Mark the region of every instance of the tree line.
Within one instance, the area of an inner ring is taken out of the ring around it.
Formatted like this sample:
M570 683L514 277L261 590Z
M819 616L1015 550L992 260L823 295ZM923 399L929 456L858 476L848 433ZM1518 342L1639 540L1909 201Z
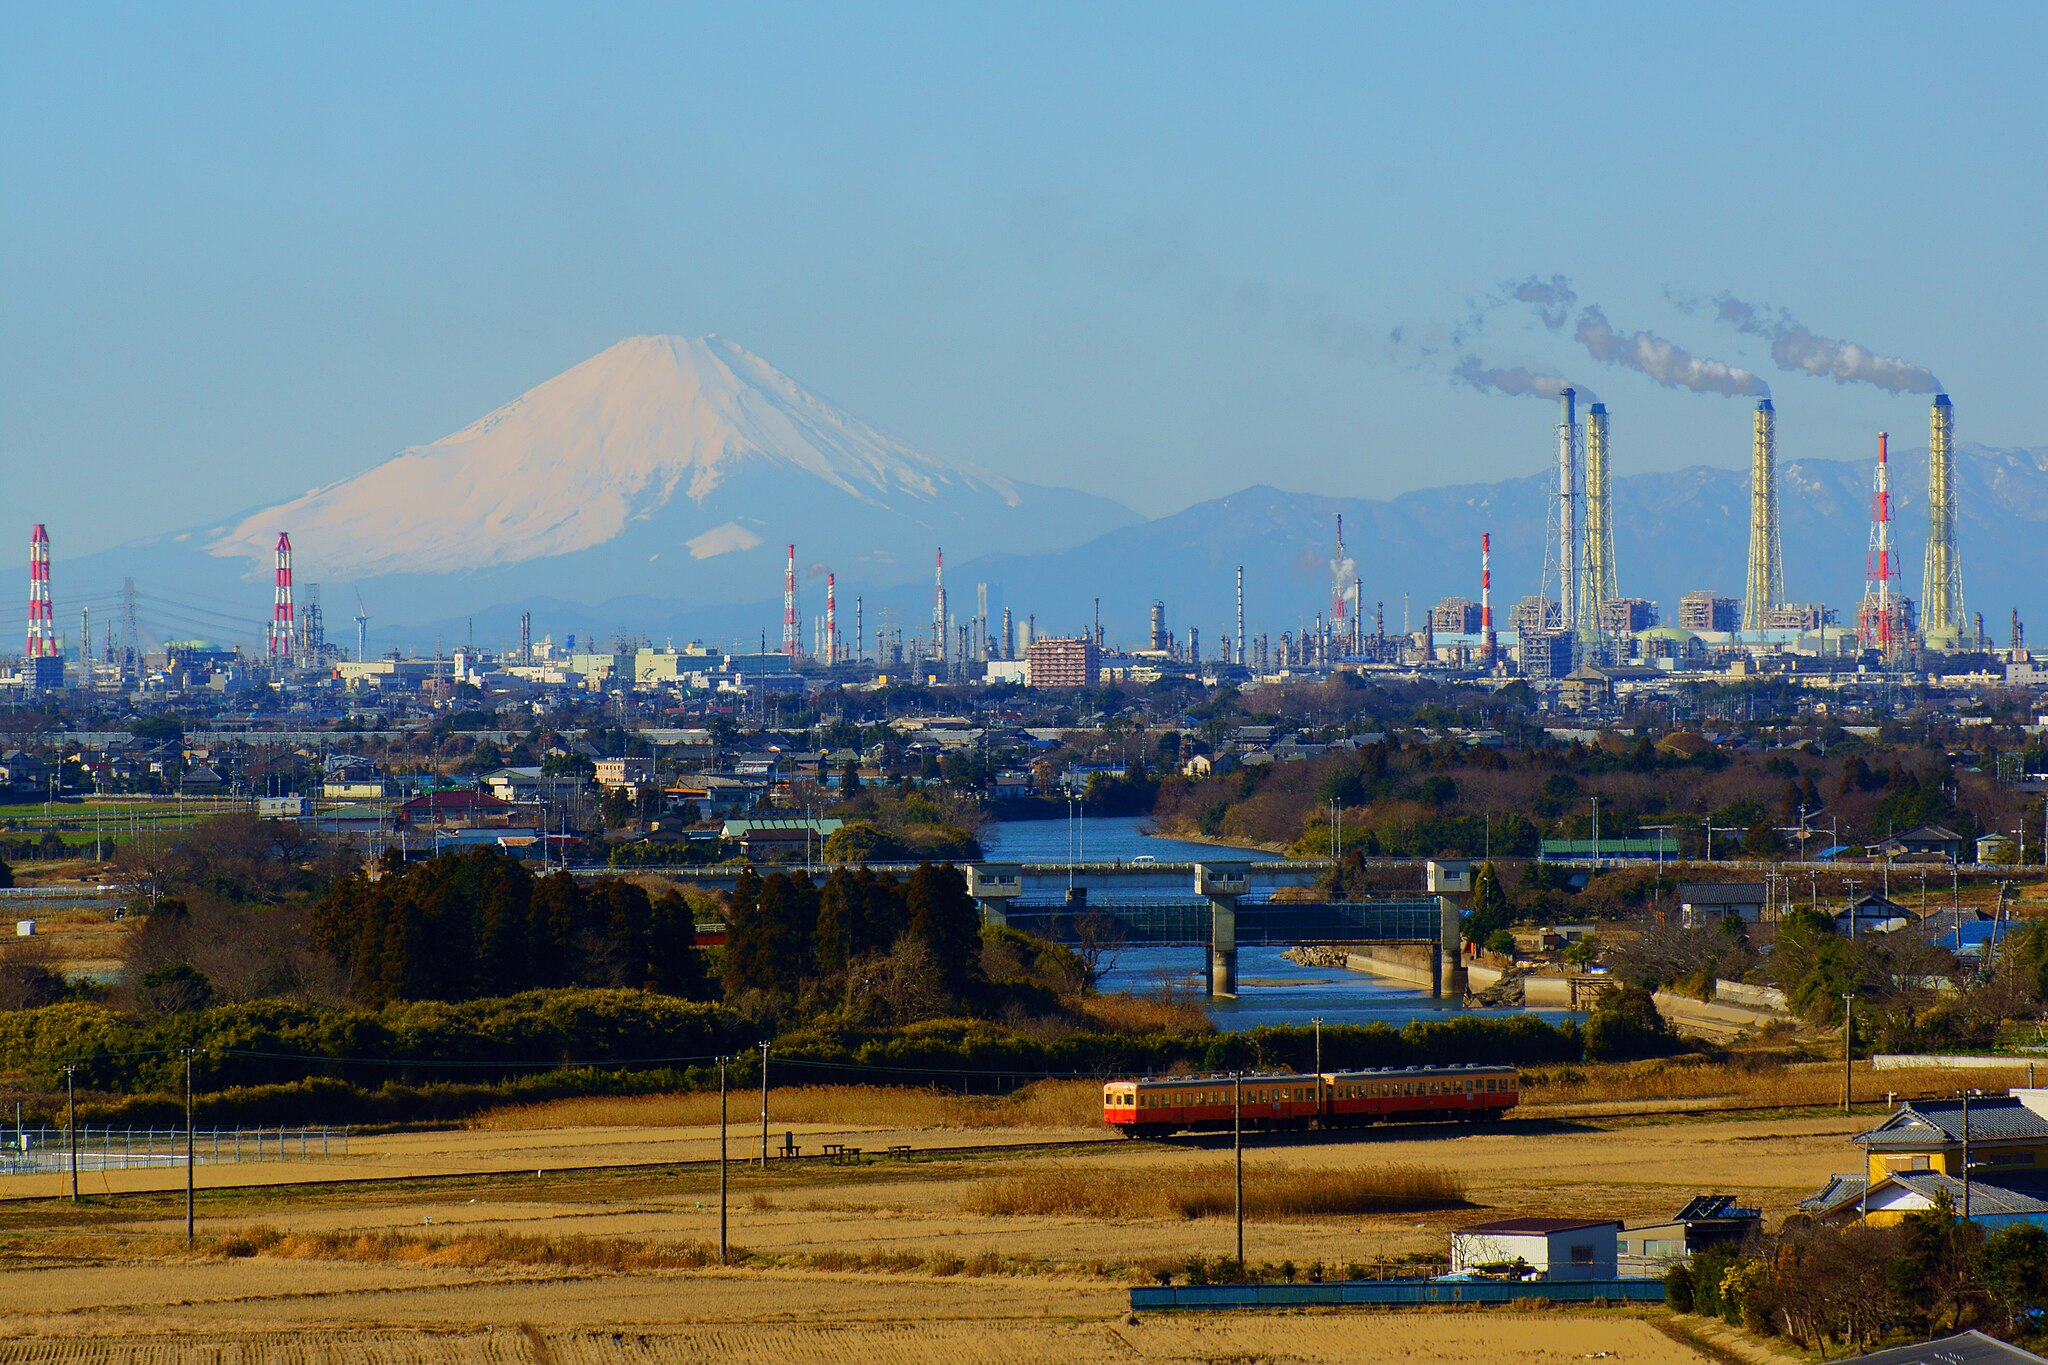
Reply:
M464 1000L510 995L524 990L581 986L643 989L681 998L704 998L710 993L690 903L674 890L655 895L633 882L609 878L585 883L565 872L536 877L524 864L494 849L479 849L408 864L393 852L371 869L357 869L341 879L315 904L313 942L336 957L350 975L353 995L374 1005L397 1000Z

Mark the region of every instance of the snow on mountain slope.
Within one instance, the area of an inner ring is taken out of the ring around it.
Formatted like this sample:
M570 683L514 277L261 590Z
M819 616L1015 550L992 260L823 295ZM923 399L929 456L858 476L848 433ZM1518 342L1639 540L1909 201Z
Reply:
M646 336L627 339L535 388L463 430L428 445L410 448L368 471L251 515L212 535L211 555L265 564L280 527L332 578L366 579L395 574L467 573L575 553L610 543L681 498L701 508L739 475L776 471L803 475L874 512L910 517L956 494L1017 508L1018 487L970 465L940 464L838 410L745 349L717 337ZM698 560L756 547L763 537L730 521L670 542ZM775 507L752 508L754 524L774 528Z

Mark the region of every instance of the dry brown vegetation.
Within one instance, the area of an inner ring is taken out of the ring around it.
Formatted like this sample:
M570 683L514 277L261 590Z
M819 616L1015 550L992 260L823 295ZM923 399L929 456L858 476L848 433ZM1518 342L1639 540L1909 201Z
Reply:
M1060 1166L1030 1174L997 1178L981 1183L963 1203L968 1212L997 1216L1027 1215L1141 1219L1172 1218L1189 1219L1230 1214L1234 1205L1233 1176L1225 1167L1159 1166L1143 1169ZM1412 1164L1356 1168L1322 1166L1257 1169L1247 1174L1244 1195L1245 1216L1261 1220L1443 1208L1465 1202L1463 1182L1447 1171Z
M813 1086L770 1090L769 1110L774 1122L882 1128L1101 1128L1103 1087L1095 1082L1047 1080L1005 1096L964 1096L933 1090L851 1086ZM717 1093L685 1093L631 1097L574 1098L490 1111L469 1121L468 1127L479 1130L524 1130L575 1127L715 1126L720 1118ZM736 1091L727 1102L730 1121L742 1125L758 1114L758 1091Z
M425 1235L397 1231L300 1233L287 1235L266 1227L255 1227L232 1235L213 1245L213 1254L232 1259L262 1254L284 1258L413 1263L427 1265L469 1267L512 1265L618 1272L704 1268L718 1263L717 1246L706 1243L645 1242L613 1238L485 1233ZM733 1260L745 1259L745 1253L733 1248L729 1253Z
M1838 1105L1842 1097L1842 1070L1839 1062L1787 1062L1766 1058L1713 1062L1697 1057L1628 1064L1525 1070L1521 1076L1521 1099L1524 1106L1541 1106L1683 1100L1724 1100L1744 1106L1808 1107ZM2027 1065L2017 1062L2012 1069L1963 1070L1935 1068L1876 1071L1866 1064L1857 1065L1853 1078L1858 1108L1881 1103L1889 1092L1903 1098L1951 1095L1964 1088L1998 1090L2027 1083Z

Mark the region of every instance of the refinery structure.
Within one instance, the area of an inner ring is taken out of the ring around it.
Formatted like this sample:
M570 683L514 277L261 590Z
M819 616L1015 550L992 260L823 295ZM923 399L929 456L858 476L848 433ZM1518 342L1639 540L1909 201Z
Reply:
M1739 597L1703 588L1684 594L1667 625L1653 601L1623 595L1613 492L1616 447L1609 409L1561 384L1540 580L1509 593L1502 622L1495 621L1493 534L1529 539L1535 528L1511 525L1479 530L1472 597L1446 596L1419 614L1401 592L1399 628L1388 630L1388 584L1374 598L1346 545L1342 515L1332 517L1327 593L1295 620L1262 625L1247 618L1244 565L1232 569L1231 612L1204 644L1199 622L1175 627L1170 601L1150 599L1141 637L1112 641L1103 627L1103 600L1042 604L1056 628L1041 631L1039 611L1005 601L992 616L988 581L973 583L971 611L954 610L942 547L933 545L929 624L907 630L889 606L870 625L863 594L852 595L849 632L834 565L800 566L796 542L783 546L780 632L744 646L656 646L622 628L609 642L532 636L532 612L521 613L518 644L479 648L472 629L456 647L373 656L360 593L353 651L327 642L317 584L295 584L291 531L276 532L267 621L253 650L235 642L248 618L158 598L134 585L77 602L78 637L66 641L57 624L51 536L42 523L30 531L27 633L11 685L33 691L332 684L347 689L391 684L456 686L497 676L549 687L697 686L760 698L824 683L984 683L1063 688L1176 676L1246 685L1346 671L1528 679L1553 699L1635 679L1774 670L1823 680L1946 670L1938 661L1991 655L1981 618L1965 615L1952 404L1944 392L1931 401L1926 475L1927 533L1919 599L1908 598L1896 539L1894 477L1887 434L1878 432L1860 596L1846 619L1819 603L1790 601L1785 581L1776 406L1767 396L1756 403L1751 425L1746 574ZM2010 646L1995 665L2032 670L2016 610ZM800 585L822 583L822 604L807 605ZM91 621L96 609L105 625L96 651Z

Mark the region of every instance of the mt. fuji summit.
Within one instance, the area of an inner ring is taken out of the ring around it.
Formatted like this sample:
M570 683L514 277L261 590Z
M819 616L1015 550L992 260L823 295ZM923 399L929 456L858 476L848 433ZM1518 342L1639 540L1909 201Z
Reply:
M1039 553L1065 549L1138 518L1108 498L1011 481L966 463L948 463L914 451L807 390L757 356L720 337L645 336L622 340L448 437L404 450L365 472L206 529L148 540L77 562L85 582L147 572L175 596L181 583L236 597L265 581L278 531L292 534L299 579L355 587L394 626L533 598L593 605L625 597L702 606L766 599L779 591L784 542L795 542L803 565L832 568L853 589L899 584L926 573L937 545L957 546L960 559L993 551Z

